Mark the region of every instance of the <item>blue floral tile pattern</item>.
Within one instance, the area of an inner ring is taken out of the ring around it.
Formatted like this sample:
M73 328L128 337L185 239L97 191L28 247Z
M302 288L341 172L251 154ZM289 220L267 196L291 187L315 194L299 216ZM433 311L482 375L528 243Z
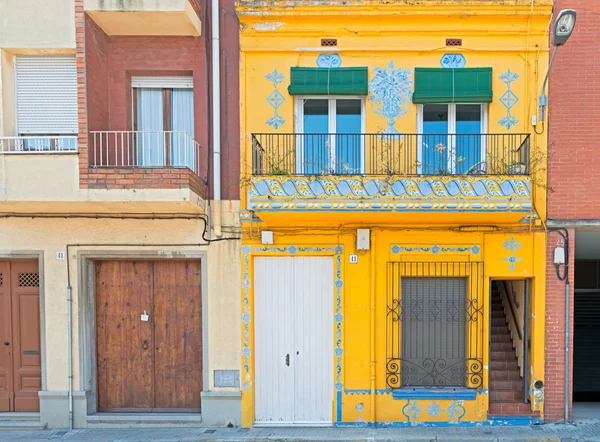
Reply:
M502 260L509 263L509 267L510 271L514 271L516 267L516 263L524 261L522 258L516 256L516 253L522 245L522 244L515 240L512 236L508 241L506 241L502 244L504 248L508 250L510 254L510 256L502 258Z
M339 54L320 54L317 58L316 64L320 68L336 68L341 67L342 63L341 58Z
M392 254L411 253L427 253L431 254L450 253L465 253L480 254L480 247L476 245L474 246L458 246L448 247L444 246L434 245L430 247L416 247L397 245L393 245L391 249Z
M463 54L444 54L440 61L440 65L444 68L464 68L466 64L466 60Z
M393 61L390 61L388 65L384 68L374 68L374 76L369 83L369 100L372 104L373 109L375 113L386 118L388 127L384 130L383 134L399 134L398 130L394 128L397 118L407 113L410 107L413 93L413 87L412 72L401 68L396 68Z
M518 123L518 120L511 114L511 110L515 105L518 101L518 97L512 92L511 88L511 84L520 77L515 73L510 71L510 69L498 78L507 85L507 90L499 99L499 100L507 110L507 113L505 117L498 121L499 124L506 127L509 130Z
M266 100L271 106L274 110L274 115L267 120L267 124L271 126L276 130L287 121L279 114L278 110L281 106L287 99L279 92L278 87L283 81L285 77L275 69L274 71L264 77L274 85L274 90L267 96Z

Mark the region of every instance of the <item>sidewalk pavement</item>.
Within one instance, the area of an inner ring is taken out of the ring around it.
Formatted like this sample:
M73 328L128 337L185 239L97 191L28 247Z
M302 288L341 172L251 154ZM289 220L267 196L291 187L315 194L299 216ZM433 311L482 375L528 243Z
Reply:
M245 442L252 441L281 441L285 442L305 440L310 441L421 441L478 441L544 442L565 441L571 442L588 441L600 441L600 419L579 422L571 425L555 424L504 427L496 426L466 427L425 427L373 429L363 428L254 428L250 429L228 428L176 428L114 429L43 430L0 430L0 441L25 441L29 442L48 441L98 441L107 442L142 441L184 442L201 441Z

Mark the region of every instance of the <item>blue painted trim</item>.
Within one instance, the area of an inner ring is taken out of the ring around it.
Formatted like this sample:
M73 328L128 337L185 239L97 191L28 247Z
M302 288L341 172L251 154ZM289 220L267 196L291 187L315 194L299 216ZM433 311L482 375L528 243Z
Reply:
M439 399L464 400L475 400L477 395L476 390L462 390L446 391L421 389L419 390L394 390L392 395L394 400L431 399L435 400Z
M338 391L336 392L337 398L336 403L337 407L336 414L336 425L341 422L342 418L342 391Z
M496 417L483 421L457 422L378 422L374 423L368 422L338 422L334 423L334 427L375 428L387 428L410 427L467 427L490 426L525 426L543 424L543 420L539 418L534 418L514 416L509 416L505 418Z

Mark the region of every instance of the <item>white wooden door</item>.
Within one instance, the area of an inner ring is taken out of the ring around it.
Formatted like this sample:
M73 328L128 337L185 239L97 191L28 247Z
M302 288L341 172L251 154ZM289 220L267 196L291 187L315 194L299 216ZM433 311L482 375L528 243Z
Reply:
M278 258L256 257L255 262L255 310L256 360L255 364L256 378L256 425L273 425L292 424L307 425L330 425L332 421L333 381L333 260L329 257L304 257Z
M255 395L256 422L287 423L294 421L294 373L291 360L294 343L294 277L294 258L283 257L279 258L256 257L254 262L255 288L254 304L255 312L255 343L256 351L255 364L256 382Z

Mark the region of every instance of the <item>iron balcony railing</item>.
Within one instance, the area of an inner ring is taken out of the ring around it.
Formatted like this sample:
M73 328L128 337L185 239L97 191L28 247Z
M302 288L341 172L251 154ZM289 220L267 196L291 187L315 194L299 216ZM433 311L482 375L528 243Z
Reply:
M90 167L97 168L111 168L115 167L136 168L145 168L186 167L193 171L196 175L200 176L200 144L191 137L187 132L180 131L90 131L89 154Z
M530 173L530 134L376 134L291 134L257 133L252 135L252 175L464 175L526 175Z
M6 153L13 154L46 154L69 153L73 153L77 152L77 135L27 135L25 136L6 136L0 137L0 154Z

